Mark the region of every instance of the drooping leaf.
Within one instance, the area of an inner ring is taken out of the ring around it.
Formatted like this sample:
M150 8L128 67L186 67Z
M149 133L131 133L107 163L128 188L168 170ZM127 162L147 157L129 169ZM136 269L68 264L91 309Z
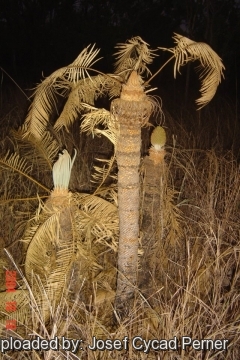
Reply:
M115 64L115 73L118 74L122 72L126 72L123 74L123 78L127 78L130 72L134 70L138 71L139 74L143 74L145 72L148 74L152 74L146 65L152 63L153 59L156 55L154 50L150 50L147 43L143 41L141 37L137 36L132 38L125 43L120 43L115 47L119 50L115 54L117 60Z
M113 119L113 117L109 111L105 109L99 109L94 107L87 104L83 104L84 108L88 110L88 112L87 113L83 115L83 120L81 126L81 131L86 132L88 133L86 134L92 134L92 136L100 134L102 134L108 138L115 146L116 144L118 132L118 125ZM104 128L105 129L99 129L98 126L103 124Z
M26 131L25 136L31 134L36 138L41 140L44 133L51 114L54 108L56 108L57 96L67 97L71 89L71 83L77 84L80 80L90 76L88 72L89 68L98 60L95 59L100 50L94 48L94 44L92 47L88 46L82 51L73 63L54 72L41 83L36 88L34 99L32 103L27 117L25 121L25 125Z
M15 140L17 140L18 147L20 148L20 153L23 153L26 160L31 160L35 165L36 163L41 170L46 170L46 163L50 169L52 169L52 164L55 159L58 152L59 152L60 144L49 131L45 131L40 141L36 141L36 139L31 135L23 139L24 130L24 126L21 128L16 131L12 131L13 136Z
M177 71L180 72L180 67L186 64L190 61L200 60L200 64L197 69L200 73L199 77L201 81L201 97L195 101L199 105L199 109L206 105L214 97L215 93L223 75L224 66L221 59L211 47L205 43L200 42L196 42L188 38L175 33L174 39L176 44L176 47L170 49L164 48L160 48L160 49L172 52L175 56L174 73L175 79Z
M70 89L70 93L63 109L54 126L54 128L58 131L64 126L66 129L79 117L81 112L85 110L83 104L86 103L93 106L96 99L102 95L103 95L107 88L105 89L106 78L102 75L97 75L90 78L85 78L80 80L76 83L69 84Z
M49 192L49 191L50 190L40 183L30 175L29 175L31 168L31 164L28 163L26 159L20 157L18 153L9 154L9 152L8 151L4 158L0 158L0 166L6 167L14 171L19 173L20 175L25 177L34 183L38 186L42 188L46 191Z

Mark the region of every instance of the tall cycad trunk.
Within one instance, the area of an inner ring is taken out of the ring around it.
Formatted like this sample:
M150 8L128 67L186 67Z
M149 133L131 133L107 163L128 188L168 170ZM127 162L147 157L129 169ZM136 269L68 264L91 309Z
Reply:
M137 282L138 250L139 226L139 212L140 196L139 191L140 185L139 174L141 139L141 127L147 123L152 109L152 104L148 99L140 83L141 79L137 72L133 71L130 76L126 85L123 85L120 98L113 101L111 105L111 111L119 125L119 134L116 151L116 155L118 167L118 194L119 222L120 232L119 239L118 262L118 275L115 305L117 311L120 316L126 316L130 305L129 301L134 298L134 289Z

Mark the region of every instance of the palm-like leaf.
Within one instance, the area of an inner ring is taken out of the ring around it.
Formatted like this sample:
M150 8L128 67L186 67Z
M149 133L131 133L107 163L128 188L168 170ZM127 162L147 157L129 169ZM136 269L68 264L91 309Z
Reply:
M92 237L96 242L100 242L112 248L116 251L117 247L117 242L119 228L118 219L118 214L117 207L113 204L97 196L93 195L86 194L82 194L74 193L73 196L73 202L78 206L79 210L79 220L77 226L80 232L86 234L91 233Z
M66 102L62 112L55 124L54 127L58 132L64 125L66 129L79 117L79 113L85 110L83 103L88 103L86 104L94 105L94 101L99 97L104 94L104 88L107 92L106 79L109 83L109 79L102 75L97 75L90 78L83 79L79 80L77 84L75 83L69 84L71 91Z
M201 91L201 97L195 101L199 105L199 109L206 105L212 99L216 92L218 86L223 76L223 71L225 68L220 57L213 50L210 46L204 43L200 42L198 43L191 40L178 34L175 34L174 39L177 45L173 49L159 48L161 49L169 51L173 53L175 57L174 73L174 77L176 77L176 71L180 72L180 67L186 64L190 61L200 60L200 65L197 69L201 71L200 75L201 85L200 93Z
M102 167L94 166L95 173L92 175L93 181L94 182L98 183L98 187L95 191L94 194L100 193L102 189L102 187L105 181L111 176L112 178L116 178L118 176L114 175L111 175L111 172L113 172L114 166L115 163L116 165L116 155L114 154L111 158L110 160L100 159L96 159L104 164Z
M29 322L29 315L30 311L29 300L29 295L28 290L24 289L18 289L13 292L1 292L0 295L0 332L1 334L2 330L6 329L6 319L12 319L16 320L17 324L20 325L25 324L25 327ZM17 311L8 313L5 308L8 302L15 302L17 306Z
M154 51L149 49L147 43L141 39L142 38L138 36L133 38L124 43L119 43L116 47L118 50L116 54L117 62L116 60L115 67L116 67L115 72L117 74L123 72L123 77L126 79L131 71L135 70L140 74L142 74L145 72L152 74L146 65L152 63L153 59L156 55Z
M84 79L89 76L88 69L96 62L95 58L100 50L87 46L80 54L73 63L66 67L59 69L48 77L37 87L34 99L27 117L25 123L27 127L26 135L32 134L40 141L44 133L51 114L57 99L57 95L64 96L64 97L68 95L71 89L71 83L77 84L80 79Z
M52 199L50 198L46 204L43 212L40 217L40 222L44 221L38 228L31 241L27 252L25 264L25 273L28 281L33 284L32 288L38 306L43 312L47 320L50 315L50 305L57 303L60 298L65 285L66 277L69 271L74 258L75 244L75 239L73 239L72 222L72 211L70 206L63 205L52 208ZM46 213L48 217L46 220Z
M86 134L92 134L92 136L101 134L105 136L115 145L116 145L117 138L118 132L118 126L114 120L112 115L109 110L103 109L104 108L100 109L94 107L87 104L83 104L83 107L89 111L87 113L83 115L83 120L81 126L81 131L86 132L88 133ZM97 128L99 125L103 125L105 129L101 130Z
M71 86L71 91L65 104L63 110L57 120L54 126L55 130L58 131L64 126L68 132L68 128L78 117L80 112L83 110L81 102L79 95L80 87L87 90L87 87L83 87L81 83L77 85L74 82Z
M49 192L49 191L50 190L40 183L30 175L31 169L32 169L32 165L28 163L26 159L25 158L21 158L19 154L15 153L11 154L10 155L8 151L4 158L0 158L0 166L11 170L16 172L25 177L32 182L46 191Z
M24 158L27 160L31 160L31 164L32 163L37 166L40 171L46 171L46 166L47 164L49 169L52 169L52 165L60 149L60 145L58 141L54 138L50 132L45 131L41 140L41 142L37 141L31 134L27 139L25 138L23 139L25 124L24 126L16 131L12 130L12 133L15 140L17 140L18 148L20 149L20 153L24 154Z

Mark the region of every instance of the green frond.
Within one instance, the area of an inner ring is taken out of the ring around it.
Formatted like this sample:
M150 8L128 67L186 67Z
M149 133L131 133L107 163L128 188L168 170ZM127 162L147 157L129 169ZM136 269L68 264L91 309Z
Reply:
M124 74L123 78L126 79L131 72L135 70L140 74L147 72L147 74L151 74L150 70L148 69L147 64L152 63L153 59L156 55L154 50L150 50L147 43L141 39L142 38L138 36L132 38L125 43L120 43L115 47L119 50L115 54L117 60L115 64L115 73L117 74L125 71L126 75Z
M223 76L223 71L225 68L220 57L214 51L210 46L204 43L200 42L198 43L194 41L182 36L176 33L173 38L177 44L175 48L169 49L163 48L159 48L161 49L169 51L173 53L175 57L174 72L174 76L176 79L176 71L180 72L180 67L186 64L190 61L200 60L200 65L197 69L200 73L199 77L201 81L201 89L200 87L201 97L195 101L199 106L199 110L208 103L214 96L216 92L218 86Z
M39 187L41 187L45 191L50 192L48 191L50 190L40 183L35 179L28 174L29 173L31 172L32 167L33 166L29 164L25 158L21 158L17 153L14 153L9 155L8 151L4 158L0 159L0 166L6 168L7 168L18 173L22 176L26 177L29 180L34 183Z
M57 96L67 97L71 89L71 83L78 83L80 80L90 76L87 69L93 65L97 61L95 58L99 52L99 49L94 49L94 44L92 47L88 46L82 51L73 63L54 72L36 87L35 95L25 122L26 130L25 136L32 134L36 139L41 139L44 133L51 114L56 105L57 100Z

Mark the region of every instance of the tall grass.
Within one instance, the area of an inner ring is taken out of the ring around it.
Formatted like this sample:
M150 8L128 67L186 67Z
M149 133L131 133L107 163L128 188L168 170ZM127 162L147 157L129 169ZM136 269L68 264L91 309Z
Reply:
M33 352L25 351L0 354L0 358L31 359L148 359L238 359L240 355L240 291L240 184L237 137L239 130L236 116L229 103L221 106L211 107L199 113L184 110L172 111L165 111L165 124L168 133L166 164L167 174L165 179L159 179L159 187L156 193L162 199L164 189L163 180L172 192L171 204L178 208L181 216L179 220L180 232L171 233L172 239L161 233L154 234L156 240L149 239L149 246L144 248L145 252L139 273L143 280L139 285L133 311L125 321L112 322L113 304L113 294L111 288L115 286L115 274L113 270L117 261L106 248L100 255L105 274L98 283L86 284L83 273L78 288L80 296L73 294L74 286L70 283L69 290L57 305L51 309L51 321L46 325L39 317L42 313L32 305L32 317L38 319L36 328L31 329L25 328L24 339L38 334L48 339L56 336L84 340L83 349L74 354L69 351ZM20 240L28 220L32 217L37 207L36 188L26 180L19 181L19 175L1 170L0 175L0 234L0 245L8 248L19 269L24 261ZM87 191L92 192L94 185L90 185L91 170L97 158L108 155L112 149L104 139L88 139L74 131L72 135L60 134L62 144L70 150L74 147L78 150L78 160L74 165L70 188L74 191ZM195 350L190 347L185 351L179 348L175 351L136 351L131 344L131 339L136 336L140 336L145 339L171 339L175 336L179 339L183 336L188 336L194 339L229 339L228 351ZM12 103L12 110L1 115L1 157L9 149L16 149L17 143L7 137L11 128L16 124L15 107ZM126 335L129 339L129 350L91 351L86 344L91 344L93 335L100 339L123 339ZM34 168L34 176L51 189L51 171L41 172ZM14 266L1 250L0 272L4 278L4 269ZM13 335L17 337L21 335L4 331L1 337ZM144 135L145 150L148 146L148 138ZM88 299L81 294L87 289ZM30 200L10 200L23 197ZM2 291L4 291L4 281L0 281ZM108 292L106 283L111 285ZM156 215L164 218L164 213Z

